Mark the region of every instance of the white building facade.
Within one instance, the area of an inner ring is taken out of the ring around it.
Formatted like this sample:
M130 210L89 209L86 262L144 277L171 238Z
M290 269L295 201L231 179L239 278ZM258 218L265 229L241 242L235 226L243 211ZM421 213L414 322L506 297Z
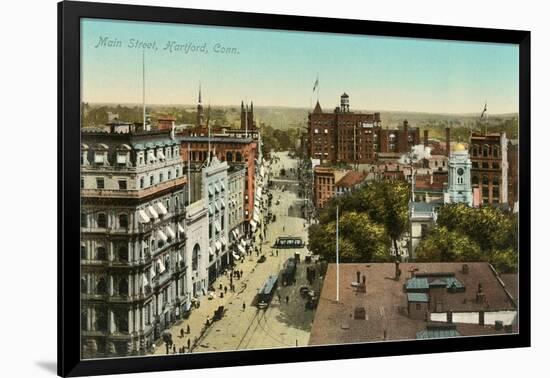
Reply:
M228 239L228 166L227 162L221 162L214 156L202 171L202 177L203 195L208 211L208 229L209 247L208 252L209 256L208 263L208 284L212 283L230 263L228 252L229 248Z
M154 340L182 314L186 299L184 209L187 181L179 151L179 145L170 131L139 131L129 128L108 132L97 129L82 133L81 160L81 303L82 355L86 358L106 356L139 355L151 350Z

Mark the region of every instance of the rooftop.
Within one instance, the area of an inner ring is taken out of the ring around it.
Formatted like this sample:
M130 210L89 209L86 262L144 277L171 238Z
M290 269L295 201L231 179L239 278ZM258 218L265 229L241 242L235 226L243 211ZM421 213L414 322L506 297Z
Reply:
M413 274L418 278L412 282L420 289L413 294L426 294L425 287L432 281L441 280L448 288L454 281L461 283L465 289L450 293L446 291L442 311L488 311L495 310L514 311L516 306L506 292L505 288L490 265L482 262L467 263L467 274L463 269L464 263L401 263L399 267L402 273L399 279L395 279L395 263L340 264L340 297L338 302L335 301L336 291L335 283L336 269L335 264L329 264L312 327L309 345L333 344L391 340L416 339L418 333L426 330L428 322L408 317L407 310L409 295L404 289ZM461 336L503 333L503 330L496 331L494 325L456 324L456 330ZM357 272L366 276L366 293L361 293L355 290L351 283L357 280ZM358 307L364 307L366 312L366 320L354 319L354 310ZM486 300L483 304L476 301L476 294L481 283ZM412 299L421 300L425 297L412 295Z
M206 143L210 140L211 143L227 143L248 144L256 141L251 138L242 138L230 137L214 136L209 138L206 136L187 136L181 137L180 135L179 139L181 142L196 143Z
M341 187L351 188L359 184L365 180L366 176L364 173L355 171L349 171L338 181L335 184L336 186Z

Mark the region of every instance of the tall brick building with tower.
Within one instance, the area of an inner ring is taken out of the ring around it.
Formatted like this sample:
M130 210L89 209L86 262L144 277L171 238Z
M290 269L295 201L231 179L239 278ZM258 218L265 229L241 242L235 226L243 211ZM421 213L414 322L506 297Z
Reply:
M377 160L380 154L386 157L396 157L408 151L411 146L421 143L419 129L410 127L405 119L402 129L382 129L380 113L358 113L350 111L350 99L348 94L344 93L340 98L340 106L336 107L333 112L324 112L318 101L312 112L308 113L308 153L311 158L318 159L324 162L342 162L354 164L372 163Z

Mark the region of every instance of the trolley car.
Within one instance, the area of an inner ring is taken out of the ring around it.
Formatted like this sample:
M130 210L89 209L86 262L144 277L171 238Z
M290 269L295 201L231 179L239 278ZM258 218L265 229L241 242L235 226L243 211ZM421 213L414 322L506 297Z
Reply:
M264 309L268 307L275 292L277 288L278 278L275 274L268 277L268 278L261 289L258 294L257 301L257 307L260 309Z

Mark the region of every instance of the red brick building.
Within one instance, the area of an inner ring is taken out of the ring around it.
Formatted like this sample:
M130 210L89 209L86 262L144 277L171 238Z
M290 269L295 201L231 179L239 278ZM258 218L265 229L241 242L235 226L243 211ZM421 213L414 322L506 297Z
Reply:
M188 162L188 147L189 145L191 162L196 163L202 163L206 161L208 157L209 139L210 139L210 149L213 156L215 155L220 161L227 161L228 164L245 164L246 168L245 179L245 188L243 207L245 221L251 221L254 207L255 178L254 177L258 143L250 138L236 138L215 136L210 138L207 137L192 137L184 136L180 139L181 143L180 152L183 160Z
M332 167L317 166L314 168L313 199L315 208L322 208L330 199L336 195L336 182L340 181L349 171L337 169Z
M307 141L309 156L322 161L356 163L371 163L377 160L379 153L400 154L407 152L411 146L420 143L420 134L418 128L410 128L407 121L404 121L402 129L382 129L381 124L380 113L357 113L349 111L349 97L345 92L341 97L340 106L335 108L333 112L323 112L318 101L313 111L308 116L308 134Z
M472 132L470 140L470 158L472 162L471 180L473 188L480 188L482 200L482 204L491 204L508 203L508 142L505 133L478 133Z

